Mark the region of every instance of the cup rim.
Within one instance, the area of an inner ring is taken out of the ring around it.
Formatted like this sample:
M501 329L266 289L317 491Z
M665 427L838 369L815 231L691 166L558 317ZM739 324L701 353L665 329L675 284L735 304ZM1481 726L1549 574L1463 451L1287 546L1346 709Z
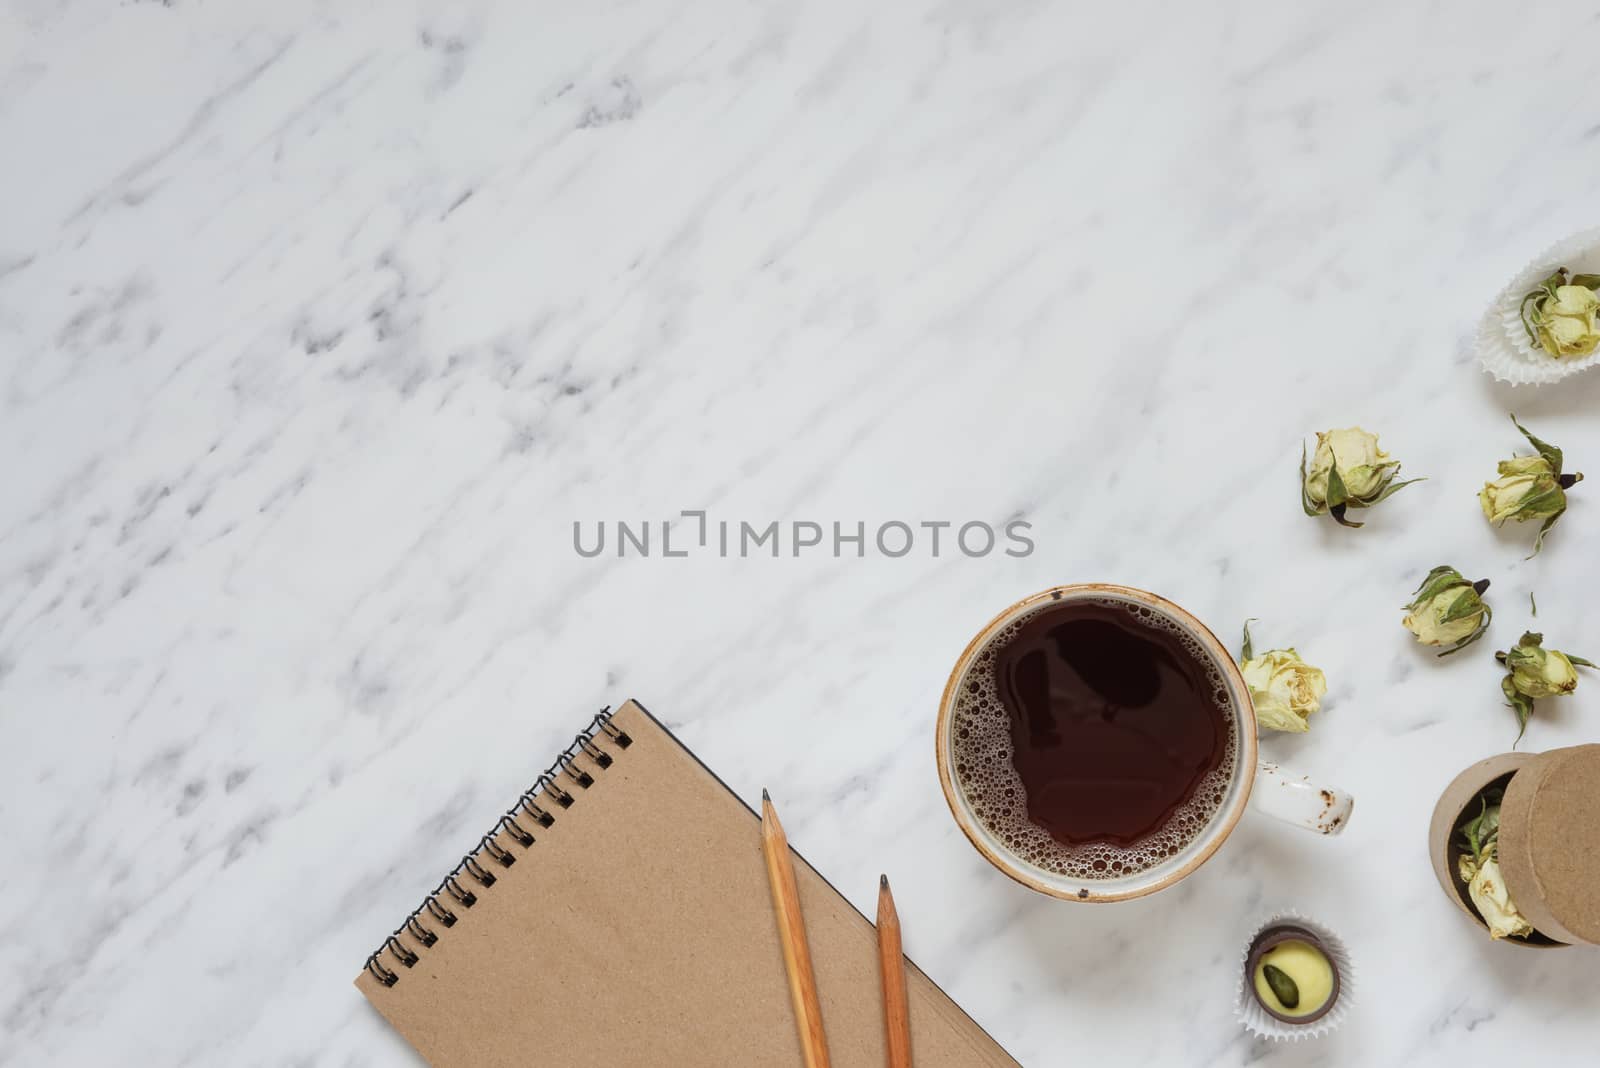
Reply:
M997 869L1022 886L1061 900L1089 902L1113 902L1146 896L1176 884L1207 861L1230 835L1246 808L1257 770L1258 746L1256 714L1239 666L1216 635L1191 613L1157 594L1133 587L1106 583L1078 583L1052 587L1016 601L992 618L968 643L955 662L942 694L936 729L936 757L942 792L954 819L970 843ZM991 845L966 804L953 777L950 739L956 694L972 661L1001 628L1044 602L1098 595L1121 598L1152 607L1183 625L1217 663L1233 693L1238 695L1239 732L1235 800L1221 813L1199 847L1183 863L1158 880L1129 887L1107 879L1105 889L1097 889L1092 881L1082 881L1071 891L1040 878L1034 867Z

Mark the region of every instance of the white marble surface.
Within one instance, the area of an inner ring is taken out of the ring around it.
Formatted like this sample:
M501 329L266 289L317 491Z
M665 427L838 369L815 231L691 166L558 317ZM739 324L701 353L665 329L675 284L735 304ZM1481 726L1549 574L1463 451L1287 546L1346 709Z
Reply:
M1518 953L1480 939L1438 892L1422 848L1431 802L1455 770L1513 741L1490 653L1519 634L1534 590L1550 641L1596 657L1599 511L1585 485L1540 558L1524 561L1531 530L1490 531L1473 493L1516 444L1508 407L1586 466L1600 469L1600 374L1539 394L1494 386L1468 360L1474 317L1511 270L1564 232L1591 225L1600 165L1592 4L883 5L111 3L10 0L0 19L0 1064L411 1064L414 1058L349 985L366 954L595 707L633 695L664 717L749 800L770 785L799 848L865 907L881 868L895 880L911 953L1024 1063L1502 1064L1537 1044L1544 1065L1586 1061L1597 1038L1595 952ZM1331 677L1329 705L1308 737L1266 739L1267 754L1341 781L1360 798L1350 833L1331 843L1251 820L1193 880L1145 902L1089 909L1036 898L988 869L947 817L932 765L932 723L945 672L972 631L1016 596L1071 580L1116 580L1165 592L1232 637L1247 614L1265 645L1294 643ZM1038 543L1031 557L579 559L570 546L573 520L667 518L692 507L732 521L1029 520ZM1248 1039L1228 1015L1238 941L1264 910L1287 902L1343 931L1360 966L1360 1002L1347 1030L1317 1044L1272 1048ZM1304 433L1357 422L1375 429L1421 483L1350 532L1300 515L1292 475ZM1442 560L1494 581L1495 629L1476 652L1439 664L1408 642L1397 611L1423 571ZM1527 748L1600 738L1600 678L1540 708Z

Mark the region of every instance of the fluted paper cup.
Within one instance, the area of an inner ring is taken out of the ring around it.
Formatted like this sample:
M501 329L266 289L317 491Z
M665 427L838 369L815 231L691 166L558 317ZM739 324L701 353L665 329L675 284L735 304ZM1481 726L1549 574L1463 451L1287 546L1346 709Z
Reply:
M1350 1010L1354 993L1354 975L1349 955L1341 939L1327 927L1293 911L1286 911L1271 916L1255 928L1245 943L1239 962L1235 1014L1246 1029L1257 1036L1275 1041L1295 1041L1325 1035L1340 1026ZM1249 960L1252 947L1267 930L1280 926L1300 927L1315 936L1337 972L1339 984L1329 1011L1317 1020L1303 1024L1293 1024L1278 1020L1264 1009L1254 995L1249 978Z
M1497 379L1516 385L1554 383L1600 362L1600 349L1588 356L1563 358L1552 357L1529 339L1521 318L1520 309L1523 298L1559 267L1566 267L1572 273L1600 273L1600 227L1574 235L1550 247L1509 281L1480 320L1475 343L1476 354L1483 369Z

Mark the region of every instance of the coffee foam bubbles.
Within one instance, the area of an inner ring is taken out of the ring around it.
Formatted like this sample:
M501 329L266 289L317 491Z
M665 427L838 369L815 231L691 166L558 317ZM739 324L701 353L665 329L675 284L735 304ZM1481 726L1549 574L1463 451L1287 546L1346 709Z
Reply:
M1025 622L1057 605L1052 601L1011 622L984 645L969 667L957 693L952 718L951 754L955 779L980 823L1015 856L1044 871L1081 881L1114 880L1147 871L1177 855L1203 833L1220 808L1234 773L1238 744L1236 719L1229 712L1227 681L1207 650L1172 619L1146 606L1114 598L1084 600L1122 611L1138 622L1171 634L1206 672L1207 680L1226 726L1227 737L1221 762L1197 783L1192 794L1158 831L1128 846L1107 842L1070 846L1057 841L1028 818L1025 790L1014 765L1009 717L1000 700L994 676L996 652L1014 638Z

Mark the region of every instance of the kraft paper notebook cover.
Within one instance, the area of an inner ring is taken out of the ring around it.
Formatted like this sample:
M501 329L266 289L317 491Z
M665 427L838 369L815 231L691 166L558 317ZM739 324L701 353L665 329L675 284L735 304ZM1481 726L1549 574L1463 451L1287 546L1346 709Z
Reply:
M631 701L597 718L376 953L356 979L359 990L435 1068L474 1066L800 1065L801 1056L761 849L758 817L638 704ZM797 855L795 866L833 1064L842 1068L877 1068L886 1062L875 932L866 919ZM919 1068L1010 1066L1017 1064L918 969L907 968L914 1058Z

